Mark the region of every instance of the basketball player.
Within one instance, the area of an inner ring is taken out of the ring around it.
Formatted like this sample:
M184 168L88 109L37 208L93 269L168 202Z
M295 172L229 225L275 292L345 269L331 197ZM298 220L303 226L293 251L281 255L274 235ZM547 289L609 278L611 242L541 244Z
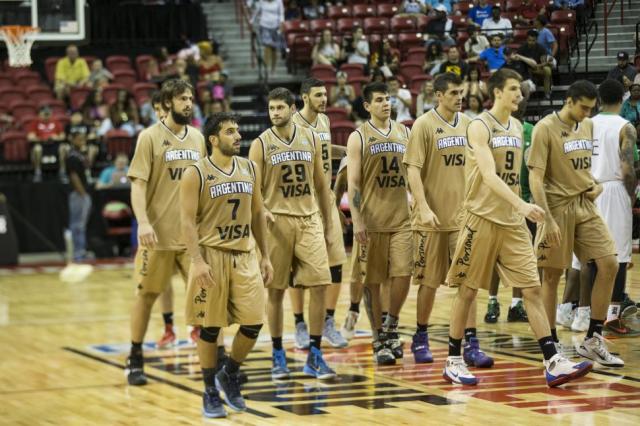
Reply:
M134 275L137 282L137 295L132 309L131 326L132 342L131 353L127 361L127 377L129 385L143 385L147 383L143 368L142 344L147 328L152 307L159 294L165 290L176 267L186 282L189 265L189 260L180 234L179 183L184 169L207 155L202 133L189 125L193 109L193 88L183 80L173 79L164 83L162 87L163 104L169 112L165 119L144 130L140 133L128 175L132 182L131 187L132 206L138 223L138 238L139 248L136 254Z
M531 327L543 352L546 381L551 388L588 373L592 366L589 362L574 364L557 353L540 297L540 282L533 248L525 221L525 217L535 222L543 221L545 214L542 209L521 199L519 172L522 160L523 133L521 123L510 115L517 110L522 97L520 89L521 76L511 69L501 69L492 75L488 82L489 93L494 103L491 110L481 114L469 124L467 134L468 141L465 153L466 194L463 206L465 213L452 264L447 276L448 284L459 287L452 308L449 336L449 353L443 373L444 380L457 384L476 385L478 380L470 373L461 355L461 342L468 311L479 288L488 289L493 269L497 268L502 283L521 288Z
M227 416L217 391L223 391L226 403L234 411L246 411L246 405L240 392L239 367L253 347L263 323L264 301L264 283L269 283L273 275L266 235L266 220L260 187L261 183L250 160L239 157L241 136L238 131L237 117L229 113L216 113L209 118L204 127L205 138L211 149L211 155L198 161L194 166L186 168L181 184L180 200L182 231L191 263L187 293L186 316L188 324L201 326L197 347L205 385L203 400L203 412L205 416L214 418ZM233 323L241 325L233 341L230 357L226 357L224 364L217 369L217 340L220 329ZM252 234L263 256L258 262Z
M324 176L321 144L313 131L293 123L292 116L295 111L294 98L291 92L284 88L276 88L269 93L268 100L269 116L273 126L261 134L251 145L249 157L256 165L256 171L261 181L269 225L268 239L274 270L274 280L267 285L268 293L267 313L273 345L273 360L272 377L276 379L287 378L290 373L286 363L286 355L282 345L283 313L283 303L284 293L291 281L291 273L295 285L309 288L310 296L309 316L310 328L310 351L303 370L305 374L322 379L335 378L335 372L325 363L320 349L324 319L326 286L331 282L325 238L331 236L331 204L329 190ZM322 215L318 212L319 205Z
M589 117L597 101L598 94L594 84L584 80L578 80L568 88L565 104L561 111L548 115L534 126L532 146L527 164L530 170L530 183L533 197L538 205L546 212L545 219L538 232L535 243L539 267L543 268L542 293L549 324L555 324L558 282L564 269L570 267L573 251L582 263L595 261L597 272L591 295L591 317L586 337L577 347L578 354L606 366L624 366L624 361L608 352L602 331L618 267L615 245L606 226L593 201L602 191L602 186L596 182L591 174L591 165L593 141L593 123ZM552 330L554 341L558 341L555 326Z
M631 333L621 320L621 307L624 297L627 268L631 261L632 247L632 201L635 197L636 179L634 167L634 149L638 135L633 125L619 115L622 105L625 90L623 85L616 80L607 79L598 88L602 106L601 112L593 118L594 148L591 171L595 180L604 187L595 203L610 231L616 246L618 265L611 302L608 309L605 327L616 334L624 335Z
M453 73L442 73L434 81L434 89L438 106L424 114L415 121L403 161L406 165L410 191L414 199L411 215L411 226L413 233L413 283L418 285L417 312L417 328L411 348L416 363L429 363L434 361L429 346L427 327L438 287L444 284L459 232L457 221L464 198L465 175L464 175L466 135L470 119L460 112L462 106L463 90L461 77ZM473 299L466 319L464 359L468 366L490 368L494 361L480 350L476 332L476 318L477 302Z
M332 156L334 150L344 155L345 151L344 147L331 145L330 120L324 113L327 105L327 90L323 81L309 77L303 81L301 87L301 94L304 104L303 109L294 113L292 120L298 126L307 128L315 132L322 150L323 172L328 188L331 188L332 174ZM346 255L343 238L340 211L335 207L335 200L332 200L331 218L333 233L327 243L327 248L332 285L327 288L326 301L326 312L323 332L323 336L330 345L337 348L347 347L348 343L336 328L334 315L338 298L340 293L342 277L342 266L346 261ZM309 338L306 325L303 317L304 295L303 289L294 287L289 292L295 318L296 330L296 346L301 349L306 349L309 345Z
M371 310L374 356L376 363L384 365L395 364L396 359L403 356L402 344L397 335L397 322L400 310L408 294L411 271L411 250L412 245L405 169L401 163L408 141L409 131L405 126L390 119L391 109L389 91L385 83L371 83L363 89L364 107L372 117L349 136L347 145L348 177L348 188L354 236L360 246L359 261L365 272L364 283L364 294L367 310ZM380 285L388 278L392 278L390 311L382 331Z

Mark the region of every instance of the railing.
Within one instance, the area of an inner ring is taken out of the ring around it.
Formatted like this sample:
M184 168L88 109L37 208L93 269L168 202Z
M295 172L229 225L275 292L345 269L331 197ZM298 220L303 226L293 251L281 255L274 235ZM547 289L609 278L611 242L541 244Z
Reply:
M640 22L639 22L637 23L636 24L635 37L636 43L636 47L635 51L636 55L640 54Z
M608 0L604 0L604 12L603 16L604 34L604 43L605 55L608 55L608 23L609 17L618 0L613 0L611 3L611 7L608 7ZM620 13L621 11L620 20L620 24L623 25L624 23L624 0L620 0ZM629 8L631 8L631 0L628 0Z
M257 64L258 77L258 84L266 85L268 81L268 73L266 64L263 57L263 46L251 23L251 18L249 9L248 9L244 0L236 0L235 5L236 22L238 23L240 28L241 38L244 38L245 24L251 38L251 67L255 68Z
M598 37L598 25L596 21L592 19L587 27L583 28L581 34L584 40L584 51L585 69L585 73L588 73L589 61L589 56L594 44ZM576 47L578 51L578 59L575 65L572 70L574 72L578 65L580 60L580 54L579 43L576 43Z

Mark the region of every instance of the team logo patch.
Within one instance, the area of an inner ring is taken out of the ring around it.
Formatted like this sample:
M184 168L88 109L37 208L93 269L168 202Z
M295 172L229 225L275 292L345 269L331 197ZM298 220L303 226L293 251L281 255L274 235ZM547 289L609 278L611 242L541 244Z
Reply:
M162 146L171 146L171 143L167 140L165 139L162 144Z
M569 135L566 131L562 131L561 136L564 138L569 137Z
M271 153L277 150L279 148L274 144L270 144L268 147L268 153Z
M436 134L443 134L444 132L445 131L441 128L439 126L436 130Z
M217 178L213 175L209 174L206 179L208 181L213 181Z

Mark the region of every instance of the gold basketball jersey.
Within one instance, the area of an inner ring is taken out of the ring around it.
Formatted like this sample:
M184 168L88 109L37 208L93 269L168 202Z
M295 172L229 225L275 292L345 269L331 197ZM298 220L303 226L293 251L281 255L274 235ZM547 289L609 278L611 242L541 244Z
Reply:
M510 117L508 127L503 127L490 112L483 112L475 120L481 121L487 128L489 132L489 144L495 163L496 173L510 188L515 193L520 195L520 173L523 151L523 131L521 123L516 118ZM518 213L511 205L502 199L486 186L483 180L478 167L473 146L468 143L465 155L466 195L464 205L465 209L474 214L499 225L509 226L520 225L524 221L524 217Z
M471 118L461 113L456 113L453 125L444 120L436 110L432 109L417 119L412 128L406 153L403 160L405 164L421 167L421 176L427 203L438 219L441 226L435 227L419 227L416 222L417 218L416 211L412 209L412 229L422 231L453 231L458 229L457 219L464 200L465 188L465 148L467 144L467 128Z
M282 140L271 127L258 137L262 145L263 153L263 173L262 186L265 205L272 213L295 216L310 216L318 211L313 177L316 147L315 134L310 130L294 124L291 141Z
M292 119L295 124L310 129L316 133L318 143L322 153L323 167L323 172L327 183L331 188L332 178L332 166L331 143L330 120L325 114L318 114L315 124L310 123L306 120L299 111L294 114Z
M408 129L404 125L391 120L389 129L381 130L374 127L369 120L356 130L362 142L361 183L362 201L361 210L364 223L368 231L375 232L393 232L410 227L407 188L406 170L402 162L407 146L409 135Z
M241 251L246 252L252 250L254 246L251 230L252 206L252 198L255 181L255 171L250 160L238 157L233 157L233 165L230 173L226 173L215 165L208 156L193 165L199 171L201 186L196 221L200 245L219 249Z
M593 148L593 122L588 118L573 127L561 120L555 112L540 120L534 127L527 165L531 167L545 169L544 185L550 209L559 206L592 187L595 183L591 173L591 160Z
M187 125L184 134L176 135L161 121L140 132L133 158L128 173L128 177L141 179L147 182L146 196L147 212L148 218L156 234L158 241L155 247L158 250L176 250L185 248L181 235L179 195L179 185L184 169L207 155L203 135L196 129Z

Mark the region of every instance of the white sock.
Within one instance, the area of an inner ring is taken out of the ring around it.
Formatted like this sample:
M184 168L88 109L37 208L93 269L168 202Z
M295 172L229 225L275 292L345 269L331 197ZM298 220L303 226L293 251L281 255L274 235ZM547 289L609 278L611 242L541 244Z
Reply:
M577 315L576 316L580 315L580 312L588 312L590 311L590 307L588 306L580 306L576 309L578 309Z
M517 304L523 300L522 298L517 298L513 297L511 303L511 308L514 308Z
M489 299L490 300L497 300L497 296L491 296L490 294Z
M620 304L610 304L608 309L607 316L607 320L605 321L610 321L614 320L618 318L620 313Z

